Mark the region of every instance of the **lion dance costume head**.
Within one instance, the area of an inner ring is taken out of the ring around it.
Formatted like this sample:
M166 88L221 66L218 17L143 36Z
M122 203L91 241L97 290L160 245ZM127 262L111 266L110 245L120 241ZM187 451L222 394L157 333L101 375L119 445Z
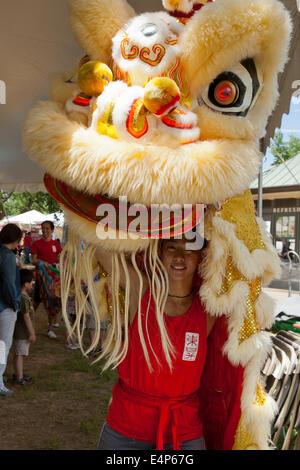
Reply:
M208 448L222 449L269 448L270 423L275 411L274 402L264 391L258 376L271 344L265 330L273 323L272 302L260 287L279 274L279 266L276 253L261 221L256 217L249 186L257 174L260 162L259 139L263 137L268 117L275 106L278 94L277 77L286 62L291 27L288 14L278 0L217 0L213 1L163 0L166 11L137 15L125 0L68 0L73 31L87 55L78 64L75 72L55 81L50 101L38 103L29 113L24 126L24 143L27 153L45 169L45 187L64 209L69 229L69 240L64 249L61 265L63 307L71 289L75 291L79 330L81 317L94 311L99 334L101 320L110 317L110 326L104 350L109 356L107 365L120 363L128 348L128 310L130 290L129 276L123 293L118 286L120 263L125 271L128 258L138 273L146 267L156 304L161 336L167 358L171 361L162 315L167 289L167 280L158 255L158 245L161 238L183 234L185 228L194 229L204 216L204 236L207 242L199 270L200 285L199 294L208 312L218 318L210 336L206 368L202 380L205 401L204 430ZM168 223L165 219L154 220L149 207L160 204L190 206L187 214L182 210ZM112 275L101 272L100 281L94 282L95 263L102 264L96 250L100 245L112 254ZM139 206L154 227L141 226L130 212L133 204ZM107 216L98 209L112 207L118 217L107 222ZM205 208L199 216L195 207L200 204ZM82 280L87 285L87 293L82 290ZM82 252L80 240L87 244Z

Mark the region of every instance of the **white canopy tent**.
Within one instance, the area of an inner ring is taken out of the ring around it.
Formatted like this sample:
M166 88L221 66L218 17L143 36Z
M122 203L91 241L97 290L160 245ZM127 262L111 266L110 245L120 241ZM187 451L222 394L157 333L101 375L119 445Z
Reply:
M59 72L68 70L82 57L83 52L77 43L71 31L68 15L67 0L11 0L1 3L0 26L0 62L1 66L0 75L0 189L9 191L28 192L45 191L43 183L43 171L23 153L21 134L22 124L27 113L37 101L49 99L49 87L52 76ZM137 12L161 10L163 6L161 0L128 0ZM292 93L294 92L293 88L286 87L286 91L281 98L285 105L284 107L278 106L275 120L270 121L270 129L274 130L274 123L280 122L282 112L287 111ZM299 33L299 21L295 21L298 30L295 32L291 52L290 68L299 57L299 44L297 40ZM296 0L282 0L284 4L293 9L295 20L298 13L296 9ZM299 79L299 75L294 77L293 70L289 76L289 81Z
M32 210L15 216L11 216L7 217L7 223L26 224L37 224L42 223L45 219L45 214L35 210Z
M64 222L64 216L62 213L44 214L36 210L32 210L27 212L20 214L16 216L10 216L5 218L1 220L1 224L13 223L17 224L22 228L26 228L38 225L47 220L51 221L57 226L63 226Z

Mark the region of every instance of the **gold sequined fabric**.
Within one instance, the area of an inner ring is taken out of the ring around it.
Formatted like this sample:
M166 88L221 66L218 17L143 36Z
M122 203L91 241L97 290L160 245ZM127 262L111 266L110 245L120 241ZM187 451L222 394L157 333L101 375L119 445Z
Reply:
M261 280L258 278L248 284L250 288L250 293L247 298L246 305L246 314L243 325L239 333L239 343L241 343L248 338L254 334L260 331L259 325L256 320L255 309L255 303L261 291Z
M235 226L236 235L238 239L244 242L250 253L256 249L265 249L265 245L261 236L255 215L255 211L253 199L249 189L242 194L228 200L223 203L219 215L225 220L231 223Z
M252 281L248 281L246 277L242 275L233 263L231 257L228 257L226 269L224 279L221 288L217 294L218 297L227 293L235 282L239 280L243 280L249 285L250 291L246 301L246 313L242 328L239 333L239 343L241 343L252 335L256 333L260 330L259 326L256 320L255 311L255 303L261 291L261 279L257 278Z
M232 450L246 450L247 448L258 449L258 445L254 441L254 436L250 433L248 428L242 415L239 422L235 436L234 444ZM259 407L264 405L266 401L267 396L261 383L261 380L257 385L256 394L256 398L253 404Z
M228 292L232 286L234 282L238 280L242 280L247 281L247 280L239 271L233 263L231 257L229 256L227 260L227 262L225 274L221 288L218 292L217 295L219 296Z
M254 205L250 189L241 194L224 202L219 210L216 210L216 215L220 217L224 220L234 225L237 238L244 243L250 253L256 249L264 249L266 248L261 236L255 215ZM256 278L253 280L248 280L238 269L235 265L230 255L227 260L225 273L221 288L217 291L217 296L226 295L229 291L235 282L240 280L246 282L249 287L249 294L246 300L246 309L244 321L239 334L239 343L241 343L252 335L260 331L256 318L255 309L255 303L261 292L261 278Z
M266 401L267 397L266 393L260 380L259 383L257 385L256 395L256 399L254 403L255 405L259 406L259 407L264 405Z
M235 436L234 444L232 450L245 450L250 447L258 449L258 445L254 442L254 439L252 435L248 430L247 427L244 422L243 416L242 416L239 422L239 423Z

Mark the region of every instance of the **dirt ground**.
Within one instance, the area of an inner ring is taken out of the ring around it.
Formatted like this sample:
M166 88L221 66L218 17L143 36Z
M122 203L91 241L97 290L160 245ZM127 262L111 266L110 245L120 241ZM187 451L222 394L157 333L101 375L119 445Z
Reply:
M0 397L0 450L96 450L101 427L106 415L113 385L117 378L117 371L107 371L101 374L101 363L92 365L92 360L84 357L80 350L70 350L66 348L66 331L61 319L60 327L56 329L57 339L50 339L47 335L47 316L41 305L35 314L35 324L37 336L37 342L31 346L29 358L25 358L24 372L34 378L34 384L21 387L12 384L13 369L11 348L5 375L8 379L6 386L15 392L12 397Z

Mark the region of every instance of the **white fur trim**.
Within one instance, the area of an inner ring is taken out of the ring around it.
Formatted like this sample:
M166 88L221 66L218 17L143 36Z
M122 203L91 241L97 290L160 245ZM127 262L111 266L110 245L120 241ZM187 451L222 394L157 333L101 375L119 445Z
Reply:
M194 142L198 140L200 135L200 128L196 127L189 129L183 129L172 127L167 126L164 122L160 122L159 130L160 128L162 134L167 133L176 138L177 141L182 142L190 142L190 141Z
M133 86L127 88L115 103L113 114L113 124L115 125L117 132L119 138L128 141L136 141L137 139L129 133L126 126L126 122L134 101L138 99L142 99L144 95L144 88L137 86ZM151 136L151 128L148 127L148 130L144 136L138 139L139 142L142 142L147 139Z
M123 82L117 81L115 82L110 82L104 89L101 95L97 98L96 103L96 108L93 114L91 125L91 128L97 131L98 121L102 114L110 103L114 103L125 90L127 90L127 85Z
M260 450L269 450L271 444L270 440L271 424L277 412L277 406L275 401L270 396L266 395L266 402L260 406L255 403L257 383L267 350L271 346L266 337L265 342L265 347L263 351L252 356L245 369L244 376L244 384L241 399L241 408L244 421L247 427L247 431L252 435L255 443Z
M262 328L270 328L274 322L275 318L275 307L276 303L275 303L274 299L264 292L261 292L255 304L256 317L259 324Z
M242 241L238 239L235 233L235 229L233 225L219 217L214 217L213 224L215 229L231 247L231 254L233 261L240 272L250 280L252 280L258 277L262 277L263 282L268 283L272 277L277 277L278 273L279 263L277 253L274 257L274 252L269 243L268 244L267 249L256 249L250 253L248 249Z

